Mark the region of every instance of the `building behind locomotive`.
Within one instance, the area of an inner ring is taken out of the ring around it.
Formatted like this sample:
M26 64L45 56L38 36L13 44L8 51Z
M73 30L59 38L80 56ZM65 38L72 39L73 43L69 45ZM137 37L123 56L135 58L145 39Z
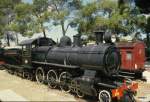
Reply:
M117 47L120 49L121 57L121 73L125 73L123 74L128 73L133 74L133 76L137 76L136 77L138 76L140 78L142 77L142 73L145 69L144 65L145 63L146 58L145 55L145 46L144 42L138 41L134 42L123 42L117 43Z

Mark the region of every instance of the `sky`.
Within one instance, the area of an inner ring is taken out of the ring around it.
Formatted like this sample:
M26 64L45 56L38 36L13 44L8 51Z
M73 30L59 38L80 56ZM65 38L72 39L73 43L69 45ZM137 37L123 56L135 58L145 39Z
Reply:
M32 0L21 0L24 2L28 3L32 3Z

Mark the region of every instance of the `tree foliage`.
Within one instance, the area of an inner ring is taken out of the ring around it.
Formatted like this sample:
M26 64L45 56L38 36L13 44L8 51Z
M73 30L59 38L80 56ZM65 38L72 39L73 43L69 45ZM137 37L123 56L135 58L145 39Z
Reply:
M145 27L145 31L148 33L150 33L150 17L148 17L146 26Z
M149 13L150 11L150 4L149 0L135 0L136 6L138 6L139 7L141 12L144 13Z
M4 33L5 29L5 25L6 25L12 20L13 14L13 12L14 14L13 9L17 3L18 3L22 0L0 0L0 25L1 23L0 30L0 34L2 35Z
M20 4L16 5L14 10L15 12L15 19L10 25L10 26L12 29L13 30L17 32L19 32L24 35L26 35L26 33L28 30L28 26L32 20L32 5L24 3L18 3Z
M74 22L69 22L66 27L65 23L67 23L64 21L68 20L69 16L72 14L73 10L77 10L80 9L81 3L81 1L79 0L51 0L49 1L50 7L51 7L53 8L52 13L52 19L54 20L54 24L57 25L61 25L63 36L65 36L68 29L71 23L72 25L73 23Z
M139 12L138 8L131 8L129 4L124 1L126 0L118 0L121 2L117 2L112 0L100 0L102 1L98 1L90 3L84 6L83 7L80 11L79 13L80 17L79 15L77 22L79 23L79 32L86 33L92 33L95 29L96 28L100 28L104 30L110 30L111 32L119 34L120 33L129 34L135 31L140 28L143 28L146 22L145 17L143 16L138 16Z
M49 11L48 13L48 8L49 4L48 0L33 0L33 16L34 16L36 20L33 21L36 21L32 23L35 23L36 22L35 26L36 24L36 28L40 28L41 32L42 31L44 35L44 37L46 37L45 28L44 27L44 23L49 21L50 19L50 15L51 15ZM38 29L34 30L36 31Z
M82 7L79 11L78 15L80 15L78 17L75 21L79 24L78 31L80 33L86 34L84 33L88 34L91 33L91 32L94 27L93 24L94 26L94 18L96 17L92 16L96 13L97 9L97 5L96 2L93 2L88 4L84 6L82 6Z
M21 2L21 0L1 0L0 3L0 24L1 22L0 29L0 36L2 36L6 34L7 38L7 42L8 46L10 45L9 42L9 34L8 30L9 32L9 27L8 27L10 23L14 20L14 9L17 4Z

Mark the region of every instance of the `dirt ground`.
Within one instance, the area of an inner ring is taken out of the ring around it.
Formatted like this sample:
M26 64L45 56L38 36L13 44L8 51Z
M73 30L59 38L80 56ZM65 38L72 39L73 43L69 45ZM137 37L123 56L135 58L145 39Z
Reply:
M9 90L11 90L17 94L23 97L27 100L34 101L76 101L76 100L73 95L67 94L58 90L50 89L45 85L40 84L40 85L35 82L30 81L25 79L21 79L21 78L14 75L10 75L10 74L3 70L0 70L0 91Z
M84 99L79 99L74 97L76 96L69 94L65 93L57 89L50 89L45 85L40 85L35 82L30 81L25 79L21 79L21 78L14 75L11 75L6 72L7 71L1 70L0 71L0 92L6 90L10 90L21 96L27 100L32 101L70 101L85 102L88 100ZM137 93L136 99L139 100L138 102L146 102L150 101L148 98L150 98L150 84L145 83L147 82L137 81L139 84L139 89ZM145 101L141 101L142 100L147 100Z
M138 99L136 100L141 100L138 102L150 102L150 68L147 68L149 69L145 69L147 70L143 72L143 76L147 79L147 82L139 80L136 80L137 83L138 81L139 86L136 98Z
M139 83L139 87L136 98L138 101L139 102L150 102L150 84L149 84L145 82L137 81Z

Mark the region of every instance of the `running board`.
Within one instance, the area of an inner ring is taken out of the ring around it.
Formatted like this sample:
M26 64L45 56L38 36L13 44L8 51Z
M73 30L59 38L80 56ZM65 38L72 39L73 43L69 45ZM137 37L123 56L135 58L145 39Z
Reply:
M136 73L127 72L123 71L119 71L119 73L125 74L134 75Z
M49 65L58 67L62 67L75 69L79 68L79 66L66 65L60 64L51 63L45 62L32 61L32 63L38 64Z
M133 79L135 78L131 76L122 75L118 74L120 75L116 75L120 77Z

